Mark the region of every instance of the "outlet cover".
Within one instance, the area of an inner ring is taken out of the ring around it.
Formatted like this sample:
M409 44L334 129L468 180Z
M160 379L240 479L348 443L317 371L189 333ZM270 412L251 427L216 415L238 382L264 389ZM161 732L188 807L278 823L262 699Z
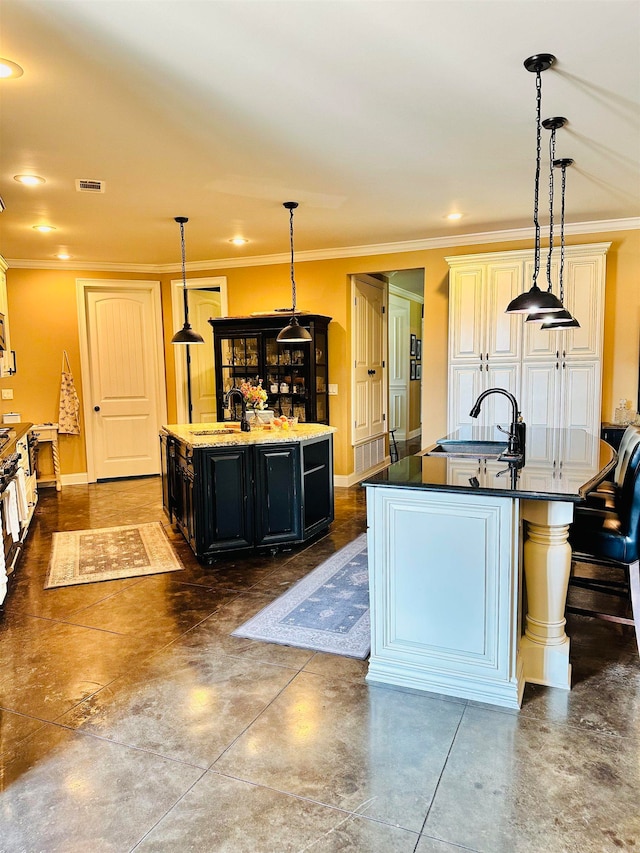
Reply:
M2 389L1 394L1 398L4 400L8 400L13 399L13 389Z
M328 394L331 395L338 395L338 385L336 384L331 384L331 382L328 386Z

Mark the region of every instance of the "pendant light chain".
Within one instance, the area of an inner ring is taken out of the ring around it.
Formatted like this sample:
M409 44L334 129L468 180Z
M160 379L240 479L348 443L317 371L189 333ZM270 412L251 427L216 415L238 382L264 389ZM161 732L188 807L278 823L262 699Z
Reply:
M186 262L185 241L184 222L179 222L180 227L181 243L181 254L182 272L183 286L186 291Z
M534 246L534 261L533 286L537 285L537 281L540 267L540 228L538 211L539 209L539 191L540 175L541 153L541 111L542 85L541 70L537 68L536 75L536 127L537 131L536 144L536 164L534 188L534 227L535 231Z
M296 304L296 284L294 274L294 242L293 219L293 208L289 210L290 216L290 248L291 252L290 271L292 290L292 313L295 314Z
M561 216L560 239L560 261L559 278L560 300L564 303L564 287L563 274L564 266L565 244L564 224L565 220L565 201L566 179L566 170L567 164L563 163L561 167Z
M554 240L554 169L555 153L556 129L554 125L551 129L549 145L550 166L549 175L549 210L550 214L549 229L549 248L547 260L547 275L548 291L552 293L551 264ZM562 302L562 293L559 300Z

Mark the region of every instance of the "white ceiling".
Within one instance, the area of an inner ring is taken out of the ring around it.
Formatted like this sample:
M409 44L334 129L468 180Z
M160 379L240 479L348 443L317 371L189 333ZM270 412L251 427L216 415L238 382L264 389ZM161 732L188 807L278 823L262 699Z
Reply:
M557 55L557 65L543 74L543 116L565 115L570 123L558 133L557 156L576 159L567 176L567 224L628 219L640 215L640 4L635 0L502 0L375 0L198 0L1 0L0 55L24 67L22 78L0 81L0 193L7 207L0 217L0 255L52 263L61 247L71 252L73 266L92 263L173 264L179 261L179 230L172 217L186 215L187 260L193 262L288 252L288 214L281 206L287 199L301 202L295 217L296 252L403 242L531 226L535 146L535 75L523 69L524 58L545 51ZM79 194L74 187L76 178L106 181L105 194ZM46 185L29 189L12 180L20 172L46 177ZM548 171L544 165L541 186L541 219L546 222ZM443 218L451 210L461 210L465 217L454 226ZM31 227L42 222L56 226L56 231L42 236ZM238 234L251 240L239 249L227 241Z

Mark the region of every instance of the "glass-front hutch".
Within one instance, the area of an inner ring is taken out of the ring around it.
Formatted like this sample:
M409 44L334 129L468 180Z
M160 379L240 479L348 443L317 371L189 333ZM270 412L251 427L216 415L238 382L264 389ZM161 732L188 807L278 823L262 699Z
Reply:
M298 314L299 324L310 332L312 340L308 343L284 344L277 343L277 334L288 324L289 314L275 314L230 318L213 318L209 320L213 328L217 411L224 414L224 419L238 420L240 407L237 402L227 404L226 395L230 389L245 380L254 381L261 379L268 396L267 406L277 414L298 418L300 422L329 424L328 387L328 327L331 317L312 314Z

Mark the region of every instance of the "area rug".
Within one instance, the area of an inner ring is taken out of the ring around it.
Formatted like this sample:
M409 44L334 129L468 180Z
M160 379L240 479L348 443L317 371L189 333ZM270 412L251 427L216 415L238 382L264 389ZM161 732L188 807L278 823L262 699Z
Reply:
M183 568L172 548L160 522L144 524L53 533L52 549L45 589L71 585L147 575L178 570Z
M311 572L270 605L232 632L234 636L293 646L362 659L366 658L370 649L370 627L367 552L366 534L362 534Z

